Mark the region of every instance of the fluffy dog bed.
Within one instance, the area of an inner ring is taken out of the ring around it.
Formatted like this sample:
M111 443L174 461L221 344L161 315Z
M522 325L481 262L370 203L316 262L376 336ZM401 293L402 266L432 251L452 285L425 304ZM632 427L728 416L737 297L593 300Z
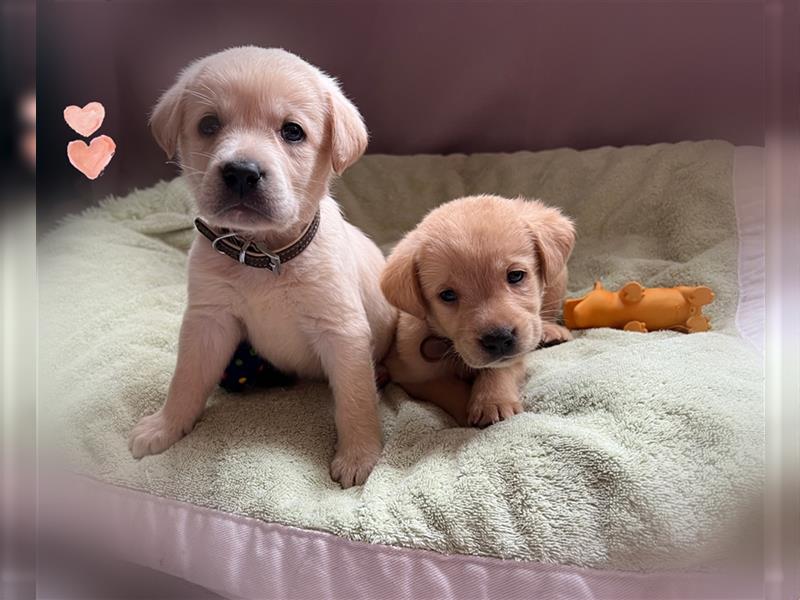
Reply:
M635 279L650 287L701 283L714 289L717 299L707 309L714 331L689 335L667 332L641 334L610 330L582 331L572 343L537 351L528 358L529 380L524 391L525 413L483 430L459 428L438 408L411 400L392 384L384 392L380 408L385 442L383 456L365 486L343 491L327 474L335 440L331 396L324 383L307 383L238 395L216 390L194 432L161 455L133 460L125 438L139 418L161 406L175 364L179 324L185 301L186 251L193 237L191 200L180 178L115 199L68 220L45 238L40 247L41 322L40 412L58 425L56 439L73 469L107 483L262 521L335 534L338 538L447 553L635 571L655 571L690 566L711 550L759 487L762 430L762 365L758 351L757 284L759 264L736 259L746 246L734 203L734 147L715 142L468 156L367 156L334 186L347 217L387 249L434 205L461 195L483 192L536 197L563 208L577 222L578 240L570 265L570 295L583 294L598 277L610 289Z

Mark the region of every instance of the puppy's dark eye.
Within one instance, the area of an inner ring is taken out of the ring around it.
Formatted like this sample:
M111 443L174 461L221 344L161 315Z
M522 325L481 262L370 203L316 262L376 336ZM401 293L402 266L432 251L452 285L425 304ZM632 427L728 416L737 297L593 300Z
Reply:
M301 126L296 123L288 122L283 124L281 131L281 136L286 142L295 143L304 140L306 136Z
M524 278L526 274L525 271L518 270L514 270L507 273L507 281L511 284L516 284L521 282Z
M451 289L447 289L439 293L439 297L443 302L447 303L451 303L457 301L457 294Z
M198 122L198 130L202 136L211 136L217 133L221 128L221 124L218 117L215 115L206 115Z

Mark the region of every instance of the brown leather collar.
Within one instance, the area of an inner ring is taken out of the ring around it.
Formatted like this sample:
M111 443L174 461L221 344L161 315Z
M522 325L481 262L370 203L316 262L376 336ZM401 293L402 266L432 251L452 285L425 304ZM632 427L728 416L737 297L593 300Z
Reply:
M194 220L195 226L200 233L211 241L213 248L222 254L226 255L240 263L251 267L268 269L274 273L279 274L281 266L296 257L308 247L314 238L319 228L320 220L320 211L318 210L302 235L293 243L281 249L274 251L265 251L258 247L255 243L240 236L234 232L216 232L199 217Z

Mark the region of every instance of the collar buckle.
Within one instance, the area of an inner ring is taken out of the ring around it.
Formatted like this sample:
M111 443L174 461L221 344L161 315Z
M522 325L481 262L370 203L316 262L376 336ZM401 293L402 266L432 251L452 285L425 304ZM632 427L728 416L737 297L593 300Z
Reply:
M226 252L218 247L218 244L224 240L235 237L238 234L234 233L229 233L217 236L215 239L211 240L212 248L221 254L226 255Z
M280 275L281 267L281 260L279 256L268 252L263 252L269 260L267 267L270 271L277 275Z
M242 264L246 264L246 259L247 251L252 242L246 240L242 245L239 252L238 261Z

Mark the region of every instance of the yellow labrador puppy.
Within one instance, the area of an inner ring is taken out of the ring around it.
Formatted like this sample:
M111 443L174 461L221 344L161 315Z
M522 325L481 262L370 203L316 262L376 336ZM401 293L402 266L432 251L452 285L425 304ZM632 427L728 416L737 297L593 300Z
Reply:
M382 452L374 366L389 350L397 313L385 300L377 283L385 260L377 247L363 233L345 221L328 190L332 174L340 174L364 153L368 134L357 108L345 97L334 80L300 58L282 50L244 47L223 51L192 63L158 102L150 119L154 136L169 157L177 156L197 202L199 234L189 253L188 303L181 328L177 364L164 406L134 427L128 444L135 458L164 451L190 431L238 344L246 337L259 353L281 370L305 378L327 378L333 391L338 442L329 473L346 488L364 482Z
M555 321L564 299L567 276L566 264L576 238L572 222L558 211L539 202L486 195L456 199L437 208L400 241L388 259L380 285L387 299L401 310L395 343L385 362L392 379L411 395L440 405L461 424L488 425L522 411L519 395L524 373L524 357L541 343L550 345L571 339L570 332Z

